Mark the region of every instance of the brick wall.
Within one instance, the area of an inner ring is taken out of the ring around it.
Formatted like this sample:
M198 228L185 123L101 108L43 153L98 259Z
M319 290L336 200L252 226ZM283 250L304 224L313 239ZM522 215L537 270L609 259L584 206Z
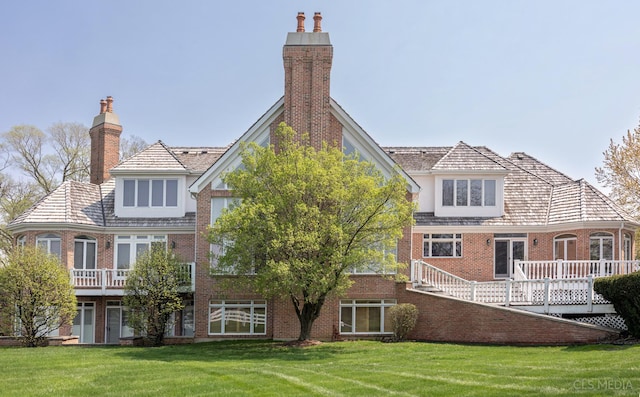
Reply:
M406 289L405 284L396 284L398 303L414 303L419 309L418 325L408 337L412 339L443 342L539 345L557 345L590 343L607 340L617 335L617 333L600 327L513 309L465 301L441 295L420 292Z
M443 270L468 280L483 281L489 281L494 279L494 233L462 233L462 258L428 257L423 257L423 232L413 232L412 239L412 258L420 259ZM614 243L614 259L619 260L622 256L620 249L619 229L572 229L550 232L532 232L527 235L528 260L554 260L554 238L561 235L569 234L577 236L577 260L590 260L590 237L591 233L604 232L612 234ZM633 231L623 229L622 233L631 233L633 242ZM448 233L456 233L454 227Z

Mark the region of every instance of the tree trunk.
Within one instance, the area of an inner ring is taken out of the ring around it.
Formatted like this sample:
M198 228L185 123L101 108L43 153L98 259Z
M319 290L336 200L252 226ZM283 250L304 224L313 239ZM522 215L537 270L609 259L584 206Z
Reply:
M296 305L296 313L298 317L300 324L300 332L298 340L300 341L309 340L311 337L311 332L312 326L315 320L319 317L320 311L324 303L324 296L316 302L305 302L301 311Z

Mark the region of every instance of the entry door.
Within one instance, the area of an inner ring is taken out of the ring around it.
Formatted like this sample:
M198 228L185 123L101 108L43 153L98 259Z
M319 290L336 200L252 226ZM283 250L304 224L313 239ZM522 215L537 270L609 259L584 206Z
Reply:
M110 344L118 344L120 337L121 311L121 307L108 307L106 313L106 339L105 343Z
M494 260L494 278L506 278L511 277L515 260L524 260L526 257L526 240L522 239L495 239Z
M121 306L115 306L109 307L110 302L108 302L106 312L106 334L105 343L110 344L118 344L121 337L128 337L133 336L133 332L131 328L127 326L127 311Z
M94 343L94 327L95 319L94 302L78 302L77 314L73 321L72 334L79 337L79 343L87 343L91 344Z

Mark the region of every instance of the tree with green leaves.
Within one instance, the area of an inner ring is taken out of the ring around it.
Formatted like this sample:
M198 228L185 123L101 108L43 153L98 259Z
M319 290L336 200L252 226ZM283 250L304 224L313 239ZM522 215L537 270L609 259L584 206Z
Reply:
M124 290L123 304L130 309L128 322L138 335L144 335L148 345L159 346L163 344L165 332L170 324L172 314L183 309L184 305L180 296L180 287L185 286L189 281L188 276L182 263L172 251L167 251L164 244L153 244L151 248L139 257L126 279Z
M37 247L25 247L11 251L11 255L5 259L5 264L0 267L0 307L1 317L14 325L20 332L24 346L33 347L42 345L48 334L64 325L71 325L76 313L76 300L74 290L70 282L69 273L65 270L57 257L46 253ZM11 333L9 329L4 332Z
M386 177L371 162L363 161L355 155L345 156L341 150L324 144L319 151L307 144L304 136L297 138L292 128L282 122L276 131L278 146L262 147L252 142L242 148L242 166L222 178L238 200L215 221L208 234L209 241L222 249L214 257L214 272L238 275L230 279L267 297L282 297L291 301L300 324L299 341L310 339L312 326L327 298L344 294L351 285L350 274L354 271L375 268L382 272L394 273L397 268L394 251L404 228L412 223L413 204L407 200L407 183L398 172Z
M609 146L603 154L604 158L602 167L596 167L596 180L605 187L610 189L610 197L615 201L626 209L632 214L636 216L640 215L640 126L632 131L627 131L626 135L622 137L622 143L617 143L611 138Z

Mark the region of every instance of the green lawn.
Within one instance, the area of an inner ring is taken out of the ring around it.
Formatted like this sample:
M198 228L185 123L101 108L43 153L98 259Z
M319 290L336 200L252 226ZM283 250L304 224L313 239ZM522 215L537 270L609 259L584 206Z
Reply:
M384 343L367 341L326 343L308 348L288 348L272 342L243 341L239 342L219 342L155 348L123 347L93 347L71 346L28 349L24 348L0 348L0 396L248 396L426 396L619 395L640 396L640 346L595 345L572 347L517 347L416 343Z

